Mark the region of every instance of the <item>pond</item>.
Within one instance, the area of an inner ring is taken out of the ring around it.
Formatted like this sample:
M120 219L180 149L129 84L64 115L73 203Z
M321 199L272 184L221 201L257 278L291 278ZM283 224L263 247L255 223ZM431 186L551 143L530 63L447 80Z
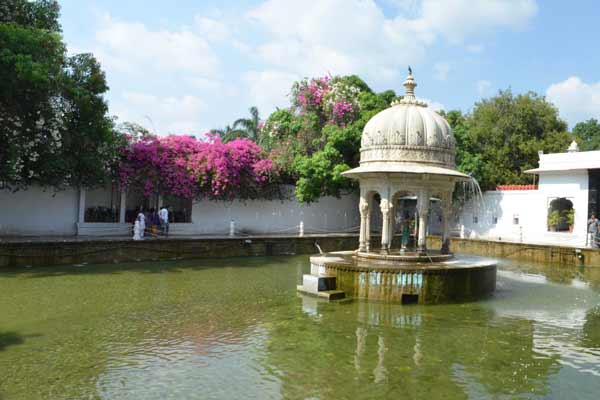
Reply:
M302 274L309 271L308 256L290 256L42 268L0 272L0 399L12 399L432 399L597 399L600 391L600 269L529 265L503 261L499 264L497 290L492 298L476 303L428 306L406 306L354 301L327 303L295 293Z

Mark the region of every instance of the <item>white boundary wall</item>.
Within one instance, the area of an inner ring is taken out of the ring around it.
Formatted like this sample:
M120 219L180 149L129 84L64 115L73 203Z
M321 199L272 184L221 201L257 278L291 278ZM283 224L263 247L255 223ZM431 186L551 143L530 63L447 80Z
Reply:
M39 187L31 187L31 188L13 193L5 190L0 192L0 235L74 235L76 231L76 225L78 214L78 191L71 189L56 192L51 189L43 189Z
M587 171L569 171L569 173L540 173L539 190L490 191L485 192L483 204L479 208L475 202L468 202L458 213L459 221L455 228L455 234L460 234L462 226L466 237L538 244L551 244L583 247L587 245L588 177ZM572 201L575 212L575 220L573 232L548 232L547 227L547 214L549 205L552 199L563 197ZM479 220L474 223L474 215ZM496 217L498 222L493 223Z
M358 195L351 194L340 197L323 197L319 201L309 204L301 204L294 199L283 200L252 200L244 201L236 200L231 202L203 200L193 204L192 215L192 223L172 223L170 227L171 235L229 235L230 220L234 220L236 234L299 234L299 224L303 221L305 233L347 232L356 231L359 224ZM78 190L71 189L59 192L33 187L25 191L16 192L0 191L0 235L34 236L39 235L128 235L131 229L131 224L110 223L78 223L80 194ZM97 197L102 195L95 189L92 194ZM293 188L288 187L283 189L290 192Z
M171 225L172 234L229 234L230 221L234 221L236 234L299 234L299 225L303 221L305 233L320 233L357 231L360 221L357 195L345 195L340 198L330 197L323 197L319 201L308 204L301 204L294 199L288 200L249 200L245 201L237 200L230 202L204 200L193 204L192 215L192 223L185 224L181 223Z

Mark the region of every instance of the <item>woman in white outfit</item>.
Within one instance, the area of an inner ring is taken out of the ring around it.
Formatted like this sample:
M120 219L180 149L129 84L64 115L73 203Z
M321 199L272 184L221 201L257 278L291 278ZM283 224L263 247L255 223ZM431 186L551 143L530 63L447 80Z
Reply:
M136 219L134 226L133 232L134 232L133 236L133 240L140 240L142 239L140 235L140 223L139 219Z
M143 212L143 208L140 208L137 218L139 221L140 237L143 239L145 231L146 224L145 221L146 218Z

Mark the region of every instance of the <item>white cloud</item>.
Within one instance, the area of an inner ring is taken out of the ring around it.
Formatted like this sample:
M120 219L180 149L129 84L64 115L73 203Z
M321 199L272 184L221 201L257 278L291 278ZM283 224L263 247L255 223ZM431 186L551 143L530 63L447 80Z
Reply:
M203 134L207 127L201 128L202 124L201 115L207 109L204 101L197 97L188 95L179 97L163 97L142 92L133 92L127 91L122 94L111 109L119 118L120 122L127 121L137 122L161 135L174 134Z
M191 31L183 29L177 31L161 30L150 30L143 23L117 20L106 14L101 20L100 26L95 35L95 53L108 69L133 74L137 74L151 70L166 72L179 72L184 71L205 76L214 76L218 73L219 62L218 58L208 42L201 36Z
M439 35L452 43L459 43L469 36L475 34L479 35L497 29L505 29L520 30L525 28L531 19L537 12L538 8L535 0L486 0L482 1L466 0L423 0L421 17L409 22L422 31Z
M196 25L199 33L201 35L205 38L210 41L217 42L221 42L226 40L231 37L231 32L228 26L224 22L219 20L197 15L194 19Z
M348 0L321 0L308 7L303 0L267 0L249 12L248 18L267 31L267 39L257 47L257 54L268 63L303 76L319 75L329 71L334 74L357 73L371 81L384 82L397 78L398 69L403 70L407 64L417 64L424 60L427 49L440 40L459 44L468 38L477 38L483 33L501 29L520 29L525 27L538 10L534 0L490 0L486 1L454 0L390 1L397 4L400 15L393 17L387 17L374 1ZM419 8L415 17L405 10ZM444 72L440 70L439 76L443 78Z
M482 34L499 30L524 28L538 10L534 0L386 0L399 15L386 15L374 0L322 0L308 4L302 0L266 0L249 9L222 11L190 16L189 25L172 28L155 27L138 21L125 20L106 14L99 19L93 41L87 49L97 55L107 72L108 81L113 90L109 95L111 111L123 119L150 125L145 116L149 116L160 133L200 131L209 127L224 126L240 116L250 106L257 105L265 118L276 106L289 106L287 95L295 79L329 74L358 74L377 90L400 85L408 64L418 68L424 62L431 47L442 42L459 44L471 52L482 51ZM447 62L440 61L434 67L436 79L445 80L452 69Z
M289 95L292 83L300 78L298 76L285 72L274 70L267 70L263 71L250 71L244 75L243 80L249 89L251 104L256 105L262 112L262 117L266 118L268 112L272 111L275 107L283 108L289 106L290 102Z
M407 42L403 47L404 51L399 53L395 47L398 41L389 41L385 32L385 18L382 12L373 2L363 1L328 0L316 2L309 7L302 1L286 1L273 0L265 2L249 12L249 19L267 32L267 39L257 47L257 53L262 61L302 76L322 75L328 72L335 74L363 73L374 76L391 75L390 67L398 63L404 67L408 62L413 54L419 53L418 46L413 46Z
M434 78L441 81L445 81L447 78L451 68L449 63L445 62L439 62L434 65Z
M426 103L428 107L437 112L438 111L445 110L446 108L444 104L434 101L431 100L427 98L419 98L417 99Z
M490 81L486 80L479 80L476 85L477 87L477 91L480 96L484 96L490 92L491 86L492 85Z
M590 118L600 118L600 82L592 83L586 83L576 76L573 76L561 82L555 83L549 86L546 92L547 99L553 103L558 107L560 114L569 124L572 128L578 122L586 120Z
M184 27L173 30L150 28L141 22L122 20L106 14L99 19L91 47L107 71L108 82L113 88L108 97L111 112L117 116L120 122L127 121L137 122L161 135L172 134L201 134L216 121L210 120L215 114L204 98L224 97L232 94L231 85L225 84L222 75L221 62L210 42L227 36L225 28L216 21L208 19L197 21L196 31ZM203 34L202 29L212 34Z

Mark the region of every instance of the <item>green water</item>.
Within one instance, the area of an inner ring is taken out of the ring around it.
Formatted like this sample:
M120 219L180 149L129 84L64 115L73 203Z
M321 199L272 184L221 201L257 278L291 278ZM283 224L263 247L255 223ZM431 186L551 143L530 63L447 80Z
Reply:
M600 268L585 270L538 266L500 265L497 291L493 299L478 303L432 306L405 306L358 302L326 303L297 295L295 286L309 269L308 257L260 258L69 267L0 272L0 399L487 399L599 399L600 384Z

